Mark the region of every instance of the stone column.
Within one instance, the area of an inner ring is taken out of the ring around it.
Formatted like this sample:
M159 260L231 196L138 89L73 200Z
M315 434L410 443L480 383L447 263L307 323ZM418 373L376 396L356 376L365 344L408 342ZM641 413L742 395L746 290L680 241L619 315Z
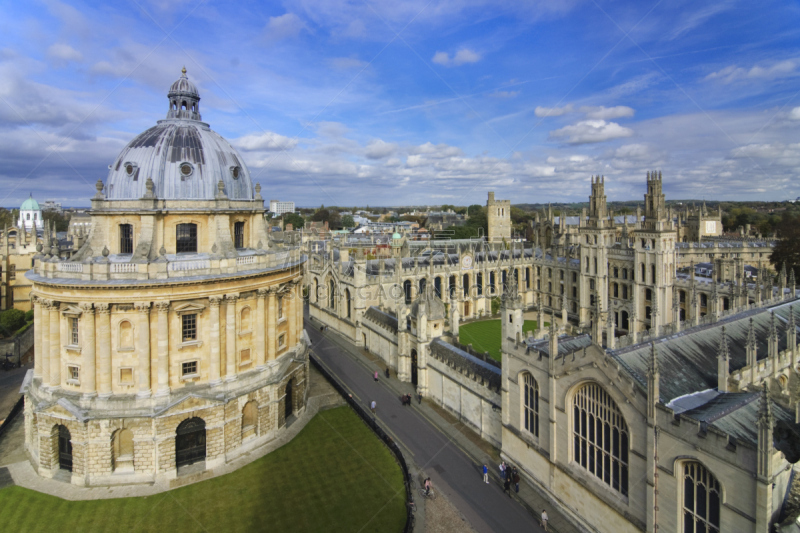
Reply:
M94 396L97 392L96 378L97 374L96 370L95 311L91 302L82 302L79 305L82 310L81 320L82 324L81 339L82 337L81 348L82 368L80 373L81 379L81 387L86 395L90 396Z
M277 324L277 290L275 287L271 287L268 292L268 305L267 328L267 360L271 361L275 359L277 342L276 336Z
M222 296L209 296L210 312L210 354L209 379L211 385L216 385L221 382L220 373L220 315L219 307L222 300Z
M289 291L284 294L284 316L287 316L288 324L288 333L286 339L286 347L293 347L296 343L297 336L296 311L296 297L295 284L290 282L289 287L290 287ZM342 315L346 317L346 310ZM347 304L343 303L342 307Z
M139 313L139 366L138 373L139 391L137 396L145 398L151 396L151 354L150 331L150 302L141 302L134 305Z
M265 300L267 296L268 290L263 288L257 290L257 298L256 333L256 362L257 366L261 367L265 364L266 354L265 325Z
M54 302L49 310L49 337L50 359L49 368L50 366L50 383L51 387L56 388L60 387L61 382L60 369L61 364L60 357L61 348L60 343L60 306L58 302Z
M110 397L112 392L111 345L110 305L106 303L99 303L95 305L97 317L96 332L97 374L97 388L99 397Z
M166 396L170 393L169 378L169 313L170 301L158 301L156 304L158 318L158 383L157 396Z
M50 385L50 350L49 321L50 309L52 302L48 300L39 300L38 303L42 306L40 320L33 325L38 331L36 335L40 337L41 343L41 347L40 351L41 359L41 382L44 387Z
M236 302L238 298L238 294L230 294L225 296L226 302L226 374L225 381L231 381L237 379L236 364Z
M296 343L301 340L304 327L303 315L304 309L302 278L297 281L295 288L295 300L296 322L295 321L296 329ZM355 311L354 304L354 299L351 303L353 310L353 322L359 322L359 318Z
M43 361L42 354L42 325L41 321L42 317L42 300L38 298L34 297L33 301L34 309L34 379L42 379L42 365Z

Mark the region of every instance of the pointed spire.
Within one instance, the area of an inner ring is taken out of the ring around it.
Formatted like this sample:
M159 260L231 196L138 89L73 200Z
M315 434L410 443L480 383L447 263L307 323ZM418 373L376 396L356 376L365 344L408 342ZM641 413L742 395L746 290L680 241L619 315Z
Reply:
M655 376L659 374L660 370L658 360L658 354L655 342L651 342L651 350L649 363L648 368L648 376Z
M722 335L718 352L718 358L727 362L730 359L728 343L725 327L724 325L722 328Z
M759 427L771 426L773 421L772 408L766 381L764 381L762 385L762 389L759 408L758 423Z
M749 321L749 327L747 337L747 347L753 349L756 347L756 340L754 327L754 323L752 317L751 317Z
M774 311L770 312L770 322L769 341L772 342L777 340L777 330Z

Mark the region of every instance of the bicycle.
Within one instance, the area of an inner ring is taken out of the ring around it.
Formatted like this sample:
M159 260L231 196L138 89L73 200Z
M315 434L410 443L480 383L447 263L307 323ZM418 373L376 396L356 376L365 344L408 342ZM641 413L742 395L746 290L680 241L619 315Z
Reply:
M427 498L431 500L435 500L437 496L432 487L428 493L424 488L420 488L418 491L421 496L425 498Z

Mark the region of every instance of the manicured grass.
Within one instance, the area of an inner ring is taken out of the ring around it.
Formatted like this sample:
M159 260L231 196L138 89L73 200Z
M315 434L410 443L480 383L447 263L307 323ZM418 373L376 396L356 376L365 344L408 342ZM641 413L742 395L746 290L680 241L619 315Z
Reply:
M489 352L492 358L500 362L501 358L500 352L501 348L501 321L498 319L494 320L479 321L459 326L459 342L464 345L471 344L476 351L481 352ZM537 321L525 320L523 328L523 332L534 331L537 329ZM545 327L549 326L549 323L545 322Z
M390 452L348 407L319 412L291 442L260 459L230 474L149 497L72 502L19 487L10 487L0 490L0 530L11 532L34 532L153 531L174 533L186 531L233 532L273 531L282 532L400 532L406 524L402 473Z

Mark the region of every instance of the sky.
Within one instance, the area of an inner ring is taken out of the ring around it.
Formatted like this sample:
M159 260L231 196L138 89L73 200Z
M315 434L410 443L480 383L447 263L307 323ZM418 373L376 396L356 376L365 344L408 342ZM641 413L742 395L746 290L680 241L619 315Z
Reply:
M642 200L648 171L661 170L667 199L782 200L800 197L800 7L796 2L749 1L475 0L298 0L283 3L150 0L101 2L33 1L0 3L0 206L15 207L31 194L40 201L52 199L70 206L88 205L98 179L105 180L109 166L129 141L167 115L167 90L184 65L200 92L202 119L240 151L265 199L293 200L299 206L485 204L488 190L515 203L587 201L592 175L604 175L608 200Z

